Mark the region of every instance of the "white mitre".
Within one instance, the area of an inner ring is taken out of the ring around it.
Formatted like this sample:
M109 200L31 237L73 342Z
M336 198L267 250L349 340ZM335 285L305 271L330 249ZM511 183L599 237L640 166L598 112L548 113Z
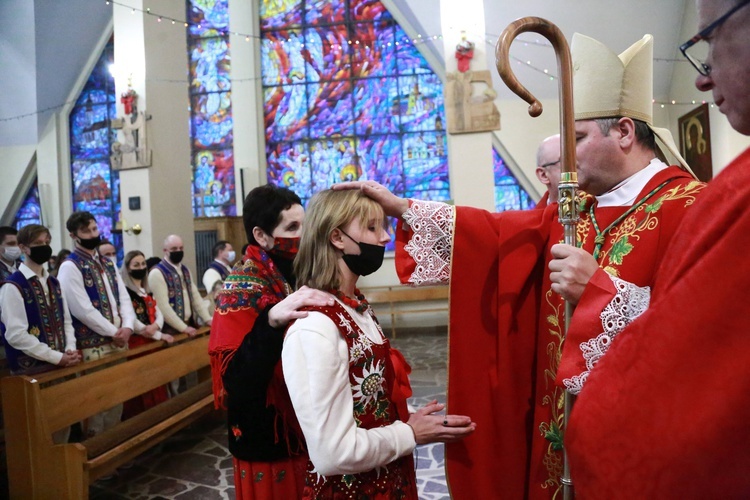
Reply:
M573 68L573 85L575 120L581 120L617 117L627 117L645 122L661 143L663 153L669 152L680 164L686 170L692 174L691 169L681 155L669 130L653 126L653 35L646 35L623 52L619 56L595 39L575 33L572 40L571 49Z

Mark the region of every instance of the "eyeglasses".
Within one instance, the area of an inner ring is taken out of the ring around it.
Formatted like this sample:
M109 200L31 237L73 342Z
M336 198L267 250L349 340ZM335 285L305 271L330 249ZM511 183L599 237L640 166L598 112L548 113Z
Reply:
M695 68L702 76L709 76L711 72L711 66L705 63L708 55L709 44L706 40L714 30L724 23L731 15L746 5L750 4L750 0L746 0L741 2L713 22L689 40L680 46L680 50L684 56Z
M550 162L540 165L540 168L545 168L553 166L560 163L561 160L557 160L557 161Z

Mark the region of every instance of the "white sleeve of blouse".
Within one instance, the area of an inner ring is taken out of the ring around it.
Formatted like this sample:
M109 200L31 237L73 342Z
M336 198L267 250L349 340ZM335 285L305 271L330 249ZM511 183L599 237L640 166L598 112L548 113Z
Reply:
M416 445L412 429L406 424L399 421L386 426L369 430L358 428L353 416L353 398L349 378L349 364L347 344L341 336L335 324L326 316L317 312L310 312L308 317L298 320L288 331L284 341L282 360L285 379L297 417L306 439L310 458L318 474L325 476L364 472L389 463L412 452Z

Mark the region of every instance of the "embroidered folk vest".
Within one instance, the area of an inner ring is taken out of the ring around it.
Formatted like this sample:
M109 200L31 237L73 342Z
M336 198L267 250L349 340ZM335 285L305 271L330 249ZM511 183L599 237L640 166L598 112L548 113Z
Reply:
M386 338L382 344L375 344L369 339L342 305L336 302L333 306L309 308L323 313L335 323L347 344L349 355L349 379L354 403L353 416L359 428L370 429L386 426L398 420L397 410L391 396L395 376L390 354L390 344ZM315 472L313 462L308 462L304 498L324 499L333 498L418 499L412 455L407 455L381 467L363 473L321 477ZM372 317L377 322L375 316L368 310Z
M108 321L114 324L113 308L117 308L119 314L119 291L117 283L117 270L111 261L97 254L93 256L79 249L77 249L67 258L77 266L82 275L85 290L94 308L98 310ZM73 315L72 320L76 335L78 348L83 349L96 347L113 342L111 337L99 335ZM101 271L103 269L117 303L111 305Z
M7 286L16 286L19 290L23 299L28 326L28 332L35 337L42 343L59 352L65 352L64 315L62 294L59 283L54 277L48 277L47 284L49 291L49 302L47 299L41 282L35 277L29 280L18 270L6 279ZM29 356L5 342L6 355L12 374L20 374L37 373L54 368L53 365Z
M188 322L190 318L185 318L185 309L182 280L176 269L170 264L162 260L155 266L163 275L168 289L169 305L174 311L183 321ZM191 314L195 314L195 308L192 302L192 284L189 269L185 266L181 264L181 269L186 283L191 310Z
M220 263L216 261L212 261L209 265L209 269L210 268L218 272L221 278L222 282L226 279L229 274L229 272L225 266ZM208 293L211 290L207 290Z

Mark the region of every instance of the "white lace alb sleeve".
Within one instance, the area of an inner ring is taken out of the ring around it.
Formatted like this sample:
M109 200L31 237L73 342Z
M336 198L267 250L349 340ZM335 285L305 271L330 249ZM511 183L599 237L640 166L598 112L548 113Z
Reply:
M609 276L616 288L616 295L600 314L604 331L595 338L579 344L586 364L586 371L580 374L563 380L565 386L572 394L579 394L595 364L606 354L615 338L621 332L634 320L647 310L650 300L650 287L641 287L610 275Z
M413 235L404 248L417 265L408 282L415 285L430 284L445 284L449 282L450 276L450 262L452 250L455 220L455 207L441 202L424 201L412 200L409 208L403 215L404 222L412 228Z

